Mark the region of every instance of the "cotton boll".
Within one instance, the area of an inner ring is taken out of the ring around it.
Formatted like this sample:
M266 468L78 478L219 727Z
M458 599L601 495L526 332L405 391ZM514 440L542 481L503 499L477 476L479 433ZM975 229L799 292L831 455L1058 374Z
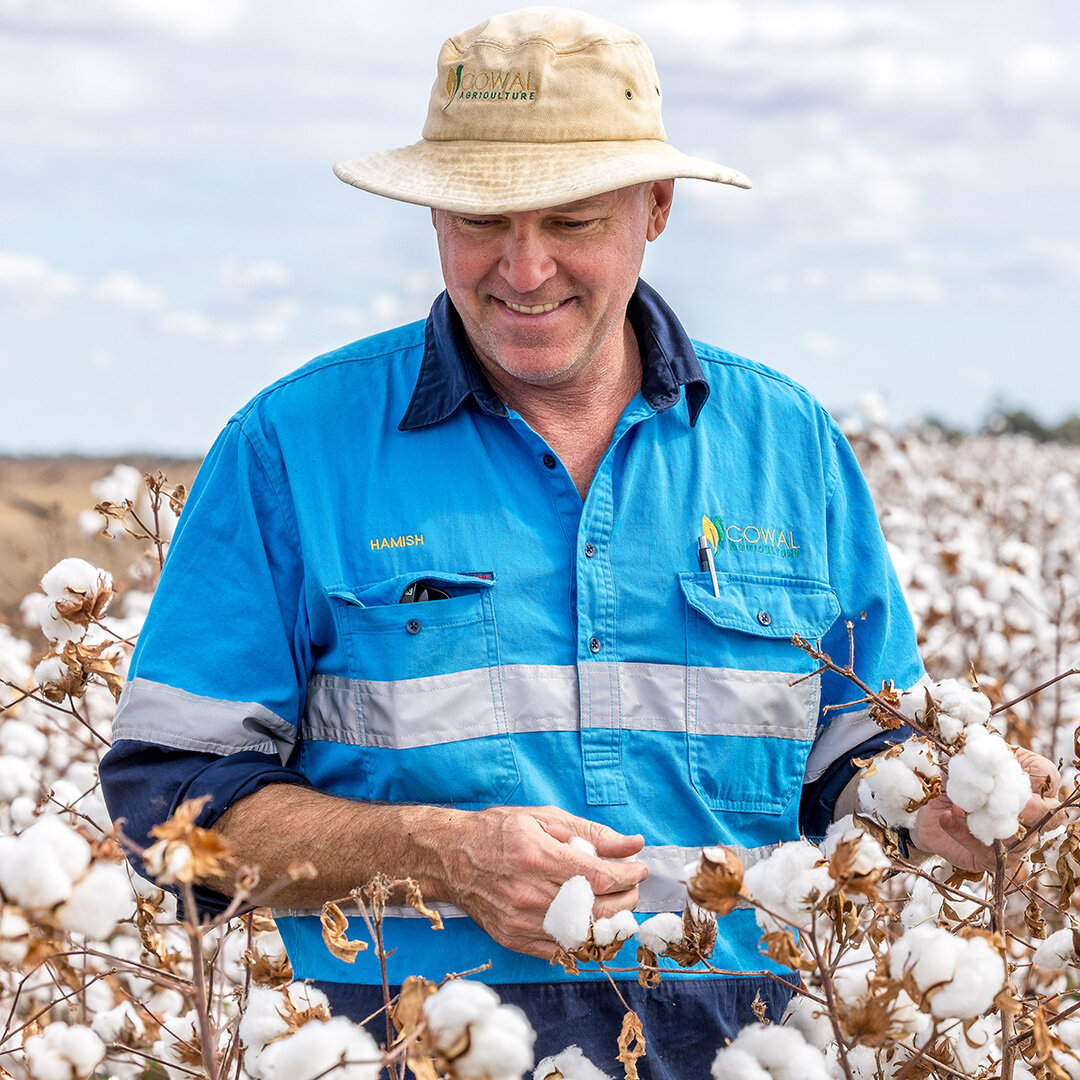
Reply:
M33 846L40 852L48 851L71 880L76 881L86 870L91 860L91 849L86 840L76 831L56 816L48 816L40 819L20 836L20 842Z
M655 915L641 923L637 928L635 935L637 942L657 954L663 954L669 945L682 940L684 931L681 915L669 912Z
M269 1045L258 1056L258 1075L264 1080L356 1080L376 1080L381 1070L381 1054L375 1041L363 1028L344 1017L335 1017L328 1020L311 1020L292 1034Z
M975 724L966 729L964 750L951 759L946 793L955 804L967 812L967 824L972 834L985 844L1012 836L1019 828L1018 816L1031 797L1030 781L1013 753L1000 737Z
M925 791L920 776L930 779L940 775L940 770L934 760L932 747L919 739L910 739L903 744L900 753L880 756L876 762L876 772L860 781L858 788L858 807L861 812L873 814L892 826L909 826L914 824L916 812L909 809L910 804L922 801Z
M835 1039L835 1033L827 1009L801 994L795 994L789 1002L781 1021L781 1025L797 1030L808 1044L823 1052Z
M817 847L803 840L782 844L772 853L746 870L744 878L745 889L756 902L768 909L768 913L759 909L755 912L758 924L766 933L789 926L804 928L808 925L811 906L830 892L834 883Z
M95 1034L106 1043L118 1042L125 1027L130 1027L139 1037L145 1032L145 1024L139 1010L129 1001L124 1000L111 1009L99 1011L95 1014L91 1023L91 1027Z
M572 836L568 842L568 845L576 850L583 852L592 856L596 856L597 852L595 847L591 842L584 838L579 836Z
M894 945L889 955L890 975L899 981L907 972L922 992L938 986L929 1003L929 1010L934 1017L968 1019L978 1016L990 1008L1005 979L1004 961L984 937L976 937L966 940L937 927L922 925L907 931Z
M48 737L34 726L19 719L6 720L0 727L0 753L36 762L43 761L48 751Z
M578 1046L571 1046L557 1054L543 1059L534 1069L533 1080L544 1080L558 1072L566 1080L613 1080L608 1074L604 1073L589 1060Z
M549 907L543 921L543 930L565 949L572 950L582 945L588 937L595 897L585 876L578 875L564 882Z
M626 940L634 936L638 929L638 924L632 912L625 909L608 918L602 918L595 921L593 925L593 937L597 945L602 947L608 945L617 940Z
M515 1005L500 1005L496 1010L470 1025L469 1051L453 1061L453 1074L461 1080L520 1080L523 1074L532 1068L534 1061L533 1048L536 1036L524 1012Z
M712 1066L712 1080L743 1080L764 1077L768 1080L831 1080L829 1066L823 1054L807 1043L800 1032L794 1028L774 1024L766 1025L755 1023L742 1028L729 1046L718 1051Z
M832 859L840 842L847 842L855 844L851 873L858 875L866 875L878 870L888 870L891 866L891 862L876 839L855 823L853 815L848 815L830 825L822 842L822 849L827 859Z
M0 913L0 963L15 966L21 963L29 950L29 923L19 912L5 905Z
M49 852L42 852L22 839L32 830L28 830L18 838L0 838L0 887L8 897L24 909L31 910L49 909L67 898L72 888L71 878Z
M456 979L449 982L425 1000L423 1008L435 1046L441 1051L448 1051L465 1031L466 1027L493 1013L500 1003L498 994L482 983L463 979Z
M942 711L948 713L963 725L978 724L984 725L990 719L991 703L986 696L956 679L948 679L934 685L931 689L931 693Z
M1078 959L1074 945L1074 931L1072 927L1067 927L1056 932L1040 942L1032 958L1032 962L1035 967L1049 971L1062 971L1077 964Z
M304 1012L320 1010L329 1016L329 1003L324 993L301 982L294 982L282 990L254 986L250 989L247 1005L239 1026L240 1041L253 1053L257 1053L266 1045L286 1034L288 1030L287 1009L283 998L286 994L294 1009Z
M81 558L64 558L45 574L41 580L41 589L48 600L70 600L73 594L92 595L102 589L112 589L112 575Z
M4 753L0 758L0 803L9 803L16 798L33 794L39 789L39 779L35 770L26 760Z
M57 921L64 929L84 934L100 941L106 940L120 921L134 916L134 902L126 871L120 865L100 862L94 865L86 875L75 884L69 897L56 911Z
M48 1025L42 1034L29 1037L23 1046L28 1072L37 1080L71 1080L89 1076L104 1059L105 1047L102 1041L90 1028L79 1025L72 1026L59 1021Z

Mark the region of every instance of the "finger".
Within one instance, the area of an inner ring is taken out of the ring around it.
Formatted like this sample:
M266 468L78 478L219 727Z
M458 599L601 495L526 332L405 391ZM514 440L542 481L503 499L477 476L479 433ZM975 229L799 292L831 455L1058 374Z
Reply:
M635 910L639 901L639 897L637 888L632 888L622 892L605 895L602 899L598 899L593 906L593 919L610 918L618 912L625 910Z
M592 843L600 857L611 859L629 857L641 851L644 845L644 837L640 834L626 835L600 823L565 813L551 808L538 808L537 817L549 835L563 843L568 843L573 836L579 836Z
M585 873L595 896L608 896L634 889L648 877L649 869L642 864L634 862L623 863L605 859L595 859L585 856L593 865Z

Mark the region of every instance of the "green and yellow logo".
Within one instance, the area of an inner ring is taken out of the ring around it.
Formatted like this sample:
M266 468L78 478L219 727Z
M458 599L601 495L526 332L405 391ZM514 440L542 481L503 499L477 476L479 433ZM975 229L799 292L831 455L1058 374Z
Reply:
M723 546L734 552L745 552L762 557L781 558L799 558L801 554L800 545L795 543L793 530L758 524L726 524L722 517L704 515L702 519L702 533L716 552Z
M455 68L448 70L446 83L447 101L443 108L443 112L457 99L495 101L515 101L522 102L535 100L537 89L533 71L467 71L462 63Z

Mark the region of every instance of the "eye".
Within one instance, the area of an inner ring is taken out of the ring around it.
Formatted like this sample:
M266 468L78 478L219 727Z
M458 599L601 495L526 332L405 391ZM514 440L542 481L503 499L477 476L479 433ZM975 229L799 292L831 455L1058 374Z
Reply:
M581 230L593 225L600 219L594 218L592 219L569 219L560 223L561 227L571 230Z
M497 223L494 219L469 218L461 217L458 220L460 226L470 229L479 230L489 228Z

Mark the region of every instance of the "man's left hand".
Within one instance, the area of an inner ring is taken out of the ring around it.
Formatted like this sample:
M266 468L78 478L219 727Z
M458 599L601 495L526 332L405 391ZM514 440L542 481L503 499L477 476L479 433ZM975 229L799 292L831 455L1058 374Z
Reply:
M967 814L943 794L930 801L918 811L915 826L910 830L912 842L919 849L943 857L956 868L972 871L992 871L996 864L994 848L981 842L972 835L966 822ZM1035 826L1059 806L1060 773L1056 766L1046 758L1026 748L1019 748L1015 751L1017 759L1029 777L1032 795L1018 817L1023 829ZM1011 855L1015 857L1036 842L1041 831L1057 826L1061 815L1055 815L1045 821L1040 829L1026 837L1024 843L1013 849Z

